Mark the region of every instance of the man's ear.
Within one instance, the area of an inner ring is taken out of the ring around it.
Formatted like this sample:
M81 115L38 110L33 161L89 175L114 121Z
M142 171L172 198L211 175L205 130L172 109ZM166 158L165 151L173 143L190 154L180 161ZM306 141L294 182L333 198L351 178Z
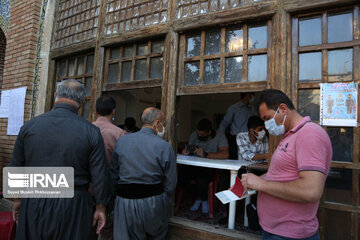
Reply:
M113 109L111 114L114 116L115 116L116 109Z
M280 109L282 113L286 114L288 111L289 110L286 104L282 103L279 105L279 111Z

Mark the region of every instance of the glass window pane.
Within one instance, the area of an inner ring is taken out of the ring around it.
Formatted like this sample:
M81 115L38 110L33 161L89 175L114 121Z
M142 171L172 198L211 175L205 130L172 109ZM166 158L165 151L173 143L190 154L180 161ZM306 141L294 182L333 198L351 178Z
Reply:
M231 52L242 51L243 49L243 30L241 29L227 29L226 34L226 50L227 52Z
M256 55L252 56L248 56L248 81L266 81L267 79L267 55Z
M132 63L131 61L126 61L128 62L122 62L122 67L121 78L121 82L127 82L131 81L131 77Z
M329 136L332 144L333 154L333 161L352 162L353 144L353 128L344 128L328 127L327 130Z
M109 66L108 75L108 79L107 83L109 84L112 83L117 83L118 81L118 63L114 63L116 64L110 64Z
M92 81L92 77L87 77L89 78L85 78L85 83L84 83L86 91L86 96L91 96Z
M200 55L201 45L201 39L200 35L192 35L194 36L189 36L187 39L187 57L199 56Z
M119 59L120 57L120 49L118 48L113 48L112 50L111 48L110 55L110 60L112 60Z
M86 73L88 74L92 74L93 72L94 59L94 55L89 55L91 56L87 56Z
M347 212L346 212L327 209L325 211L325 215L323 225L324 239L329 240L350 239L351 239L351 213Z
M62 61L59 65L59 72L58 74L59 78L64 78L66 73L65 74L66 68L66 61Z
M75 59L70 59L68 62L68 75L67 75L68 77L76 75L75 74Z
M299 90L298 97L298 112L303 116L310 116L312 121L319 121L320 109L320 90L318 89L311 89L309 90Z
M220 83L220 59L216 59L214 60L205 60L204 63L205 70L204 73L204 84L213 84Z
M151 52L154 53L162 53L163 51L164 46L163 41L154 41L156 42L152 42L152 48Z
M133 46L131 45L127 46L126 45L123 49L123 57L125 58L134 56L133 55Z
M136 54L137 56L146 55L148 54L148 45L147 43L143 43L141 44L137 44L137 52Z
M160 57L156 58L151 58L150 61L150 79L158 79L162 78L162 73L163 59Z
M211 31L207 31L206 33L205 40L205 54L208 55L220 53L221 45L221 34L220 30L215 30Z
M299 20L299 46L314 45L321 44L322 42L321 20L321 19L322 18L318 17L317 18L305 19L303 19Z
M82 75L84 71L84 62L85 58L84 56L82 57L78 57L77 60L77 75Z
M324 197L325 201L327 201L346 204L352 204L352 170L342 169L331 168L328 176L326 182L324 193Z
M135 67L135 75L134 80L145 80L146 78L146 59L142 59L140 60L136 60Z
M249 49L253 49L266 48L267 46L267 26L265 25L266 26L251 27L249 28L248 41L248 47Z
M88 120L89 119L90 107L90 101L88 100L86 101L84 101L83 108L83 112L82 117Z
M353 49L346 49L344 50L336 50L328 51L328 74L329 80L337 81L342 80L348 80L352 79L353 65Z
M200 70L199 72L200 66L200 62L191 62L185 64L185 85L188 86L197 85L199 84L200 76Z
M241 82L242 80L243 61L243 57L234 57L230 58L226 58L226 63L225 82L228 83L232 83Z
M312 53L307 53L299 54L299 81L302 82L320 81L322 78L322 53L320 52L314 52Z
M352 13L345 13L347 14L330 15L328 18L328 42L331 43L347 41L351 41L353 38L353 24L352 26L353 20Z

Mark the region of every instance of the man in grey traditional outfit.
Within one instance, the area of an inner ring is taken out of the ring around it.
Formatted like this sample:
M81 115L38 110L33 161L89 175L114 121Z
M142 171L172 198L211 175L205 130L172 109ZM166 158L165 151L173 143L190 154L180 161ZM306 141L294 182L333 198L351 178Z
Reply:
M16 240L64 240L68 239L77 240L88 240L91 226L97 222L97 233L105 225L105 206L107 195L105 186L106 166L104 144L100 131L96 126L77 115L78 110L83 102L85 91L83 84L75 80L69 79L58 83L55 96L55 106L53 110L26 122L21 129L17 138L10 166L29 166L48 167L52 166L65 167L74 167L74 180L75 190L73 198L36 198L16 200L13 209L14 216L18 221ZM92 192L96 202L96 209L93 214L93 203L88 190L90 182L92 186Z
M117 196L115 204L114 221L114 240L159 239L164 239L168 228L168 221L167 216L171 201L170 196L176 188L176 163L175 154L170 144L161 139L165 132L165 116L161 111L155 108L148 108L144 110L141 118L142 124L142 129L138 132L126 135L122 137L117 141L111 161L111 174L117 185Z

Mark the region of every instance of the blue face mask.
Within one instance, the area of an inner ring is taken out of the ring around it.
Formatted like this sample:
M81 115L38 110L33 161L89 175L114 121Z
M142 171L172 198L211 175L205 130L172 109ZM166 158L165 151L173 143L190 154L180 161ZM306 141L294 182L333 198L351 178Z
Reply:
M281 125L277 125L275 119L275 117L278 112L279 108L276 111L274 117L269 120L265 121L265 127L271 135L278 136L283 135L285 133L285 129L284 125L286 118L286 114L285 116L282 124Z

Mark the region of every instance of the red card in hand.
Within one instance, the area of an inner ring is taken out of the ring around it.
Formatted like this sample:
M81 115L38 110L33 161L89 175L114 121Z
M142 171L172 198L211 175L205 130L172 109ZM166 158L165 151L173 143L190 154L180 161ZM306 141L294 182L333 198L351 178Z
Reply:
M240 179L237 177L236 176L235 183L229 190L232 192L240 198L243 196L244 192L244 188L242 184Z

